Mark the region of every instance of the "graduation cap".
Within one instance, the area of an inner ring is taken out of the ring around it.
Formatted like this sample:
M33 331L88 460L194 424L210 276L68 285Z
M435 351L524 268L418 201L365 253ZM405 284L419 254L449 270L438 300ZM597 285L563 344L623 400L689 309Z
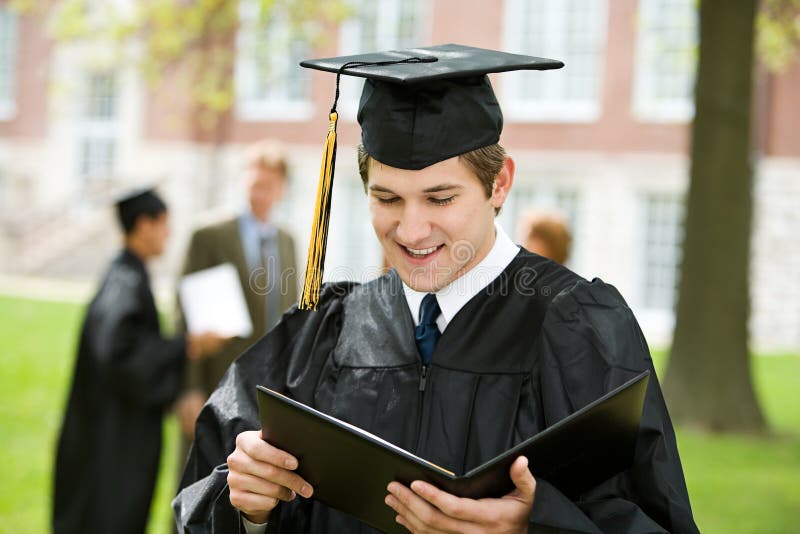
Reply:
M362 144L369 155L381 163L401 169L418 170L439 162L498 142L503 124L502 113L487 74L516 70L549 70L564 67L561 61L452 44L438 46L302 61L301 66L336 74L336 93L329 117L329 130L323 155L303 292L299 308L315 310L321 286L331 202L331 190L335 164L337 111L341 74L366 78L360 101L357 118L362 130Z
M115 204L119 220L126 235L134 228L136 220L139 216L145 214L150 216L154 216L166 211L167 207L163 201L155 192L154 188L139 188L125 193L117 197Z

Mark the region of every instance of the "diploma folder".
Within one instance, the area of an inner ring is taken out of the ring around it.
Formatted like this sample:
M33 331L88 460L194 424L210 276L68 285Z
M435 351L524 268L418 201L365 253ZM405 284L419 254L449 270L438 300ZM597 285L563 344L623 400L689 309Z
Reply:
M496 457L462 475L455 474L361 429L325 414L262 386L258 386L259 411L264 439L271 444L294 455L300 461L296 472L315 487L313 498L385 532L405 532L404 528L395 522L396 513L384 503L388 483L395 480L407 485L416 480L424 480L456 496L472 498L500 497L514 489L508 470L519 455L527 456L533 476L544 479L570 497L575 497L632 465L649 372L646 371L565 418Z

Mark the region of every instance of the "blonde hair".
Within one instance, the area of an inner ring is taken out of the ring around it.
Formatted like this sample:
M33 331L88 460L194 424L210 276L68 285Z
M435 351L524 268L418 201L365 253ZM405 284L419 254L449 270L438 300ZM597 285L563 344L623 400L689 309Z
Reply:
M286 152L283 146L279 141L272 139L264 139L248 146L245 150L245 166L252 167L268 168L280 170L285 179L287 176L288 166L286 158Z

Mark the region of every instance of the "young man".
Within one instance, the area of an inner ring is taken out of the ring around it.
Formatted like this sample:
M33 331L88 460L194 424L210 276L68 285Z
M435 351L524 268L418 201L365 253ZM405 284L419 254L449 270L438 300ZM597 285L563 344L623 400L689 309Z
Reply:
M221 339L212 334L168 340L162 336L145 263L163 252L168 233L167 207L154 192L147 190L131 194L117 203L119 219L125 233L124 248L112 262L98 292L89 305L82 329L73 382L57 450L54 490L53 531L57 534L95 532L144 533L159 463L163 412L176 397L180 387L185 360L205 357L218 349Z
M283 148L274 141L265 140L249 146L246 151L243 181L247 196L248 208L236 217L200 228L192 235L182 270L184 275L226 263L232 263L237 270L253 326L252 336L245 338L236 338L226 343L213 358L190 363L187 367L186 383L175 406L182 432L183 447L179 465L183 466L194 434L194 423L201 408L235 358L264 335L297 300L297 284L294 242L290 234L271 221L274 206L283 198L287 183L287 163ZM179 331L185 331L184 321L179 321Z
M645 342L632 313L614 288L598 280L588 282L562 266L516 246L493 221L513 185L514 163L498 144L503 119L486 73L506 70L559 68L560 62L450 45L304 63L306 67L367 77L358 116L362 128L361 175L368 193L373 227L394 270L367 284L338 283L324 287L315 312L292 310L271 332L237 361L200 415L195 448L174 506L182 532L264 532L374 532L369 527L313 499L314 488L297 474L298 458L265 442L259 430L255 385L263 384L376 435L458 474L481 464L558 421L646 369L651 372L633 466L572 501L544 479L534 479L523 456L517 459L508 473L516 488L503 498L474 500L455 497L423 482L389 484L384 502L396 512L398 522L413 532L696 532L672 430Z

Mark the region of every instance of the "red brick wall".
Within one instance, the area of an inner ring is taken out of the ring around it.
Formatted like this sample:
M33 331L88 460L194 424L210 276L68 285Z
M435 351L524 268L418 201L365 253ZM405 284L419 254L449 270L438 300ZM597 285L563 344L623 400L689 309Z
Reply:
M46 136L48 120L48 98L50 79L51 57L51 41L46 37L42 18L31 16L20 17L18 25L17 66L15 84L16 114L9 120L0 122L0 137L11 138L40 138Z
M684 153L688 150L689 129L687 124L641 123L632 115L632 108L638 0L614 0L608 2L609 12L605 63L603 73L601 115L597 121L589 123L506 122L502 142L511 149L533 149L614 152L641 151L645 152ZM452 42L497 49L502 49L503 4L474 0L435 0L430 7L430 37L423 45L440 44ZM222 135L235 142L247 142L263 137L277 137L288 143L309 144L322 143L327 129L327 113L333 96L334 76L314 71L311 77L314 117L311 121L293 122L240 122L230 113ZM796 67L789 72L773 78L769 86L769 129L767 146L769 155L800 156L800 136L792 134L793 127L800 122L800 68ZM190 119L168 122L168 118L180 105L180 93L165 91L152 100L148 108L147 136L153 139L182 139L209 140L209 135L197 132L196 127ZM357 125L342 120L339 129L340 143L351 145L357 143L360 135ZM338 54L338 32L332 30L323 49L316 51L321 56ZM493 82L499 90L504 77L515 75L511 73L493 77Z
M800 157L800 135L798 131L800 124L800 61L793 64L786 72L772 77L770 88L769 116L767 154L772 156L793 157Z

